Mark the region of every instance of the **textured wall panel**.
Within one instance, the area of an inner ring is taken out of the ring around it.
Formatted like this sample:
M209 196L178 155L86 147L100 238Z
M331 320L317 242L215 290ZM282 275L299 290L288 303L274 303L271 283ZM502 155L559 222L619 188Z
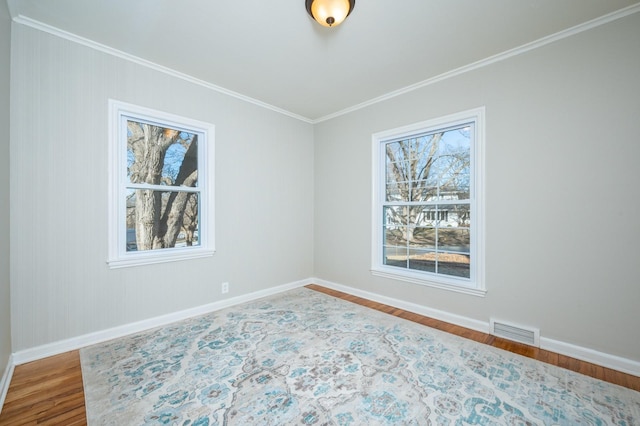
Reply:
M224 280L231 283L230 297L303 279L312 275L313 130L311 125L166 74L22 25L13 25L11 164L11 258L13 351L17 351L209 303L221 299L220 285ZM211 258L114 270L107 267L107 194L108 102L111 98L215 124L216 132L216 254Z
M0 2L0 377L1 379L11 352L10 307L10 287L9 260L10 256L9 231L9 122L10 54L11 23L6 2Z
M640 223L635 216L640 207L640 145L637 138L640 131L640 14L635 14L573 36L317 125L315 129L315 272L319 278L485 322L494 317L540 329L540 336L640 361L640 342L636 337L640 322L638 314L640 263ZM486 109L486 295L485 299L372 276L371 271L371 134L485 105Z

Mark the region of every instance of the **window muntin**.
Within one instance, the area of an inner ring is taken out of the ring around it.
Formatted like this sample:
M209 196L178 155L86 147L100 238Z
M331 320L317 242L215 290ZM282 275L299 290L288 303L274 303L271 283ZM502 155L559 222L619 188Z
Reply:
M480 160L483 109L468 112L374 135L374 229L372 269L373 274L478 294L484 292L482 278L482 254L478 249L482 246L480 205L476 188L481 188Z
M118 267L185 259L213 255L213 125L111 100L110 171L111 175L109 261L110 267Z

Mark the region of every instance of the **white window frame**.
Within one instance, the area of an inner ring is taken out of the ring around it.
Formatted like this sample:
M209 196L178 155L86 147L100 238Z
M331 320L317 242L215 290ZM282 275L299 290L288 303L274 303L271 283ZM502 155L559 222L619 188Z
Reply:
M108 242L108 264L110 268L119 268L184 260L211 256L215 253L214 210L214 136L215 125L144 107L109 99L109 193ZM182 130L198 135L198 185L199 201L198 246L127 252L126 247L127 230L126 223L126 187L131 185L127 183L127 118L170 128Z
M484 150L485 140L485 107L477 108L406 126L372 134L372 263L371 271L372 275L478 296L486 295L485 278L485 240L484 168L485 158ZM385 143L402 139L421 134L435 132L470 122L474 123L474 133L471 138L470 167L471 178L470 197L471 223L471 244L470 249L471 265L469 278L461 278L428 272L400 268L384 264L383 257L384 234L383 227L383 206L385 199Z

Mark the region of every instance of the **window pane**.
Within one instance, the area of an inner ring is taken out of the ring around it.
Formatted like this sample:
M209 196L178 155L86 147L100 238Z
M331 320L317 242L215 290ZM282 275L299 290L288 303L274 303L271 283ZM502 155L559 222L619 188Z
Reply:
M384 216L385 224L388 225L406 226L408 217L407 212L407 207L403 206L391 206L387 207L384 207Z
M469 157L471 142L471 129L470 125L464 125L448 130L442 133L441 139L438 148L438 155L441 156L456 155L464 157Z
M384 244L387 246L398 246L407 247L407 241L406 236L408 227L386 227L384 231Z
M436 249L436 228L419 227L417 228L413 228L412 233L410 237L409 243L410 247L426 249Z
M386 201L408 201L409 193L409 182L393 182L386 185Z
M416 250L411 250L409 257L409 263L408 268L410 269L429 272L436 272L436 253L428 251Z
M438 185L439 189L437 199L446 200L451 200L468 199L470 190L470 148L471 142L470 127L465 125L458 128L448 130L439 134L437 153L433 161L432 169L438 177Z
M405 213L406 211L407 217L408 225L413 226L419 226L423 220L423 206L411 205L413 206L403 206Z
M470 256L467 255L444 253L438 253L437 260L438 273L452 276L468 278L470 277Z
M483 181L475 182L473 170L482 168L471 155L482 157L483 148L481 120L484 113L480 108L466 115L458 114L374 135L374 154L380 155L375 159L374 176L377 226L374 223L374 257L372 272L384 276L389 273L412 282L423 282L427 285L438 283L448 286L456 286L460 282L449 278L481 279L471 267L476 268L476 259L471 259L472 254L482 259L483 237L476 228L476 219L482 218L477 199L483 192ZM472 209L476 217L471 220ZM387 266L378 270L382 263ZM471 250L472 239L475 249ZM485 289L479 283L478 289Z
M409 196L410 184L409 180L410 176L406 175L406 170L408 166L408 162L388 162L386 168L386 201L409 201Z
M445 227L469 227L471 218L470 207L468 204L455 204L451 205L441 205L440 208L441 212L440 215L441 219L440 226Z
M420 211L417 217L415 224L418 227L432 227L436 226L438 222L438 218L436 206L419 206Z
M470 197L469 169L465 171L451 174L442 183L439 189L439 199L444 200L468 200Z
M399 142L394 142L385 144L386 162L387 164L399 161L403 161L409 159L405 157L405 154L403 149L403 145Z
M420 180L418 181L412 182L412 187L411 200L413 201L420 202L429 201L437 199L438 193L438 188L436 180Z
M158 185L196 187L198 175L197 146L197 135L175 129L167 128L133 120L127 120L127 179L129 183L144 183Z
M470 190L470 145L471 141L469 127L465 125L458 128L432 134L425 135L385 144L386 184L386 201L429 201L438 199L449 200L468 199Z
M387 161L386 166L386 179L387 183L396 182L402 182L408 180L408 176L402 172L408 167L408 162L404 161Z
M437 175L433 173L431 167L434 157L437 152L437 138L433 135L424 135L396 142L387 143L385 147L386 153L386 169L387 201L423 201L437 195L437 186L438 182Z
M135 189L128 189L126 204L127 208L126 217L127 232L126 245L126 251L133 251L154 250L177 247L199 246L199 198L197 193L178 191L159 191ZM156 220L160 218L166 218L166 221ZM161 227L160 222L166 224Z
M407 268L407 260L408 256L406 247L394 247L384 246L383 249L384 252L383 255L384 264L386 265Z
M466 253L470 253L470 233L468 229L464 228L438 228L438 251L454 251Z

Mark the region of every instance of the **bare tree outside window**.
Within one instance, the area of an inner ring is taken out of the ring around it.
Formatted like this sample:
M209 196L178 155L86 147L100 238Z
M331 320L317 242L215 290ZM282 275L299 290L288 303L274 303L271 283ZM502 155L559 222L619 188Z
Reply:
M384 264L404 268L466 278L470 275L470 173L470 152L471 142L469 124L451 129L384 143L385 167L385 199L383 203L384 237Z
M479 296L486 294L485 282L484 203L484 173L485 107L479 107L372 134L372 218L371 273L379 277Z
M198 135L170 128L133 120L127 120L127 178L132 187L127 187L127 251L151 250L176 247L177 245L192 246L198 244L198 194L183 189L197 187L198 179ZM163 190L158 190L156 186L161 186ZM153 190L145 186L153 186Z
M201 121L114 100L109 100L110 121L109 168L109 258L107 262L111 268L117 268L185 260L211 256L215 253L214 164L214 125Z

